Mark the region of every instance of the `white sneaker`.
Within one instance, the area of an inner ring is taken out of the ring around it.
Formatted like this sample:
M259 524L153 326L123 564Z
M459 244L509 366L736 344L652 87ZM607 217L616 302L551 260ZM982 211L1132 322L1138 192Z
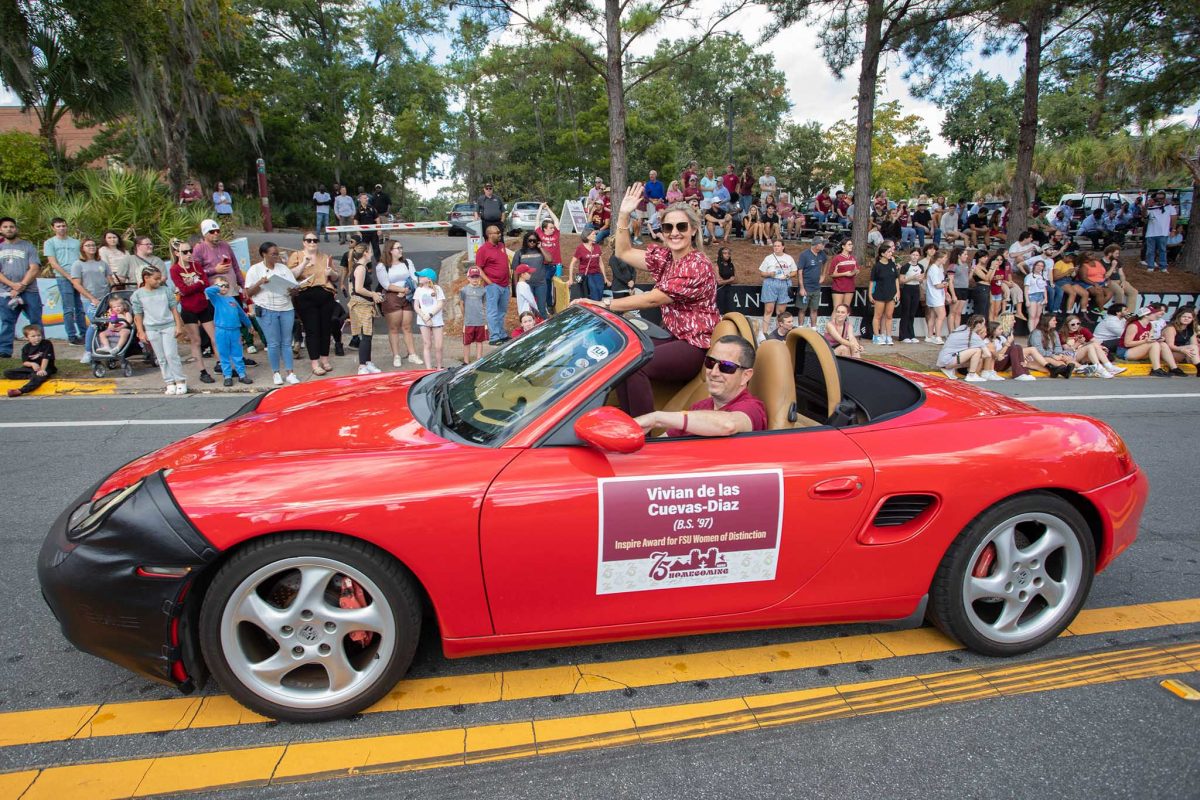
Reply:
M895 342L891 336L887 336L883 338L885 339L884 344L888 346L894 346Z
M398 355L394 355L393 360L393 366L397 368L401 367L403 364L403 360L402 356Z
M987 379L979 375L972 373L968 373L965 379L966 382L977 383L987 382Z
M89 353L85 352L81 358L80 361L81 364L91 364L93 360L92 355Z
M410 353L408 357L409 362L418 365L423 365L424 363L422 359L414 353Z
M377 374L382 372L382 370L376 366L373 362L369 362L365 365L371 374Z
M1111 379L1115 377L1115 375L1108 371L1102 368L1097 368L1093 374L1103 379Z
M362 375L366 375L373 374L369 368L366 364L358 366L357 374L361 376Z
M285 383L294 385L300 383L300 381L294 373L287 375Z
M175 386L177 395L186 395L188 392L188 388L186 383L177 383Z
M958 375L956 371L952 369L946 368L940 368L942 373L948 378L952 380L958 380Z
M256 354L259 350L253 345L249 345L247 348L247 353L252 354Z
M283 378L280 372L274 372L272 380L274 385L278 386L283 384Z
M1027 373L1021 375L1014 378L1015 381L1032 381L1036 380L1035 376Z
M983 372L982 375L986 380L993 381L1002 381L1007 380L1003 377L993 370L988 370L990 371Z
M1109 371L1115 376L1125 372L1127 368L1122 366L1117 365L1113 365Z
M173 384L171 384L166 386L164 393L164 395L171 396L176 395L176 386Z

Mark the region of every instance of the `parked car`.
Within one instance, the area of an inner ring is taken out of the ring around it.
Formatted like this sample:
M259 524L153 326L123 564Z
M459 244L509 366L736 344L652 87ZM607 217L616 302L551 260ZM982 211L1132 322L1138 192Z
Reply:
M1041 409L959 382L834 355L818 332L800 328L758 347L751 389L766 405L768 430L727 437L647 438L638 423L606 401L666 332L642 319L577 305L467 366L436 372L395 372L286 386L258 396L226 420L123 466L88 489L54 522L37 559L41 591L71 643L138 674L189 691L211 672L230 695L259 713L282 720L313 721L350 716L385 696L410 667L424 620L433 620L447 656L791 625L929 620L975 652L996 656L1024 654L1058 637L1084 605L1094 578L1135 540L1148 483L1119 435L1097 419ZM685 384L655 386L667 410L686 409L709 392L700 374ZM753 335L744 316L729 313L712 335Z
M1061 196L1058 205L1068 203L1074 210L1074 218L1071 224L1072 229L1076 228L1080 222L1097 208L1104 210L1111 204L1119 205L1124 202L1133 203L1139 195L1145 194L1137 190L1126 190L1118 191L1110 191L1079 193L1069 193Z
M451 226L447 231L449 236L466 236L470 232L467 226L474 221L477 208L475 203L468 202L455 204L449 213L447 218Z
M509 231L507 235L512 236L525 231L537 230L540 224L539 211L543 205L542 201L516 201L511 207L508 222Z

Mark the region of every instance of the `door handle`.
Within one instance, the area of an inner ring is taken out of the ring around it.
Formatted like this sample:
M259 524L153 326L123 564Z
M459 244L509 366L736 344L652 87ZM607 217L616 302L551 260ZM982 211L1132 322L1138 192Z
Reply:
M843 476L825 480L813 485L810 490L810 496L816 499L843 499L855 497L861 492L863 485L860 476Z

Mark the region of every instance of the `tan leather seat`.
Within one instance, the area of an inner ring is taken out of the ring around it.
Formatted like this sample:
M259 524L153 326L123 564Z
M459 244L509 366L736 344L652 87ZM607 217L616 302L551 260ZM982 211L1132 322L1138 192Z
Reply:
M659 408L666 411L676 411L688 409L697 402L708 397L707 383L705 375L705 371L702 367L698 374L681 388L677 389ZM725 335L739 335L751 343L755 342L752 329L745 316L737 312L732 312L725 315L714 328L711 337L713 342ZM658 390L656 386L656 406L659 399Z
M750 392L763 402L767 413L767 425L769 430L782 430L819 424L798 415L796 409L796 388L793 365L794 360L789 349L783 341L769 339L760 345L756 353L754 372L749 385Z
M839 372L836 357L823 337L812 328L797 327L791 330L784 342L789 354L795 398L800 416L813 418L824 415L818 422L822 425L833 416L842 399Z

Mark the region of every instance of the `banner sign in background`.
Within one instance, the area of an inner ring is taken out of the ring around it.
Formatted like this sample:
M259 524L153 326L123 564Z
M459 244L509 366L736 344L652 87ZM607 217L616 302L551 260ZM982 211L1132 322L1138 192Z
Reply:
M597 481L600 502L597 594L604 594L772 580L776 577L783 509L782 470L770 470L668 475L645 478L608 478Z
M564 204L560 220L560 230L565 233L581 234L587 224L583 203L577 200L566 200Z

